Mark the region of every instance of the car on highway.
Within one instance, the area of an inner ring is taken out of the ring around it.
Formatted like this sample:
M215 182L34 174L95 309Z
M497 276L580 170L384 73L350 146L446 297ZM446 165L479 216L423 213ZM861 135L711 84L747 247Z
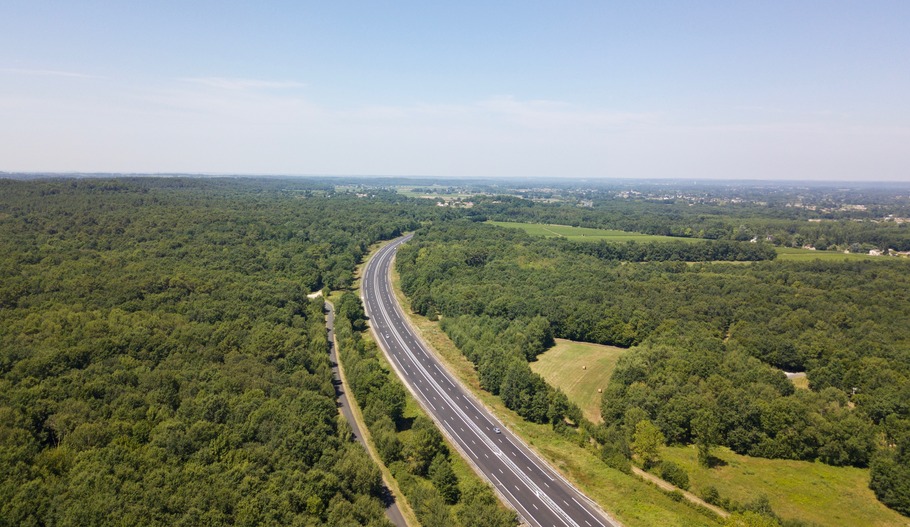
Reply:
M499 434L501 434L501 432L500 428L496 427L493 428L494 433Z

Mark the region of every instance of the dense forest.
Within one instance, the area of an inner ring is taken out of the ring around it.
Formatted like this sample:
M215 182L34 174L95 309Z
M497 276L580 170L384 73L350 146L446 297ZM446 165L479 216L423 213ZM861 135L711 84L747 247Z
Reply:
M654 423L664 441L676 444L700 444L709 463L711 445L725 444L737 452L762 457L810 460L872 468L872 487L883 502L906 514L910 513L910 472L905 467L910 445L910 270L904 260L833 262L758 262L750 264L662 262L631 263L581 254L568 243L531 237L520 231L465 221L427 226L400 252L397 265L414 310L432 317L441 316L444 329L478 369L483 385L526 418L536 422L579 423L580 415L526 366L556 337L633 347L619 362L603 398L604 426L593 432L609 451L629 454L634 430L641 422ZM812 390L796 390L781 370L806 372Z
M354 268L370 244L416 226L420 218L437 212L386 193L365 200L349 195L332 196L331 188L293 180L170 179L66 180L24 182L0 181L0 525L386 525L379 472L337 417L321 301L308 301L305 294L322 287L342 288L351 285Z
M478 369L482 385L527 420L547 424L584 444L595 441L608 465L628 471L629 459L649 460L657 443L696 444L706 464L717 444L748 455L871 467L871 486L883 503L910 516L910 267L904 260L777 262L769 243L743 243L757 237L776 245L864 245L903 250L910 248L907 224L881 223L854 211L809 223L807 211L752 206L698 207L672 202L600 200L590 208L479 195L473 208L446 207L366 186L348 194L317 180L218 178L0 180L0 525L386 525L379 471L337 418L321 304L305 297L317 289L347 290L370 245L414 229L419 233L397 256L402 285L417 312L442 319L441 326ZM379 450L425 525L500 526L514 524L515 516L499 507L490 489L455 478L449 450L427 418L402 418L406 392L380 361L374 343L360 337L365 318L357 296L347 293L338 304L337 334L352 386ZM564 394L533 373L528 365L558 337L629 347L604 392L601 426L588 422ZM664 244L585 244L540 238L482 223L486 219L558 223L711 239ZM807 373L811 390L796 390L781 370ZM665 464L665 478L682 482L685 475Z

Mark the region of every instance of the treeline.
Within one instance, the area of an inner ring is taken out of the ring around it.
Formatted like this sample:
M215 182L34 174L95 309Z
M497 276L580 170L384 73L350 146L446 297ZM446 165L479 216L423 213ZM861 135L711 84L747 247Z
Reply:
M482 388L500 397L507 408L511 409L529 421L537 423L551 423L558 429L564 426L566 418L576 425L581 422L581 412L577 406L570 403L564 393L551 387L537 374L531 371L528 362L554 344L552 333L549 323L542 317L510 320L485 316L460 315L442 319L441 327L471 362L476 366Z
M382 506L380 472L338 422L321 304L305 298L311 288L349 284L357 261L371 243L410 228L435 211L401 202L398 197L359 199L349 196L323 197L303 184L292 191L273 182L177 179L0 181L0 525L388 525Z
M763 240L770 237L773 245L798 247L809 245L824 250L837 247L844 250L855 244L900 251L910 251L910 224L880 221L869 213L842 215L823 215L807 209L778 206L763 206L751 204L701 205L692 206L687 202L614 199L595 199L592 208L580 208L571 203L538 203L510 196L478 196L473 198L475 205L467 213L478 221L488 220L559 224L583 227L615 229L657 235L732 241L748 241L756 237Z
M348 381L358 402L363 407L363 415L380 457L392 472L412 506L421 524L427 527L446 527L457 525L464 527L507 527L517 525L515 513L502 507L489 487L477 480L459 481L451 465L451 454L434 422L422 414L415 418L404 418L407 393L396 375L383 366L379 358L380 352L373 341L361 338L361 333L365 328L365 317L359 297L351 293L345 293L338 302L335 328L341 359L344 365Z
M799 262L759 262L752 264L657 262L626 264L568 251L568 246L485 224L452 222L425 228L399 252L397 263L402 285L417 312L443 318L443 328L477 367L485 388L502 396L507 372L522 380L513 408L532 421L542 422L550 389L512 364L519 360L533 360L551 336L633 347L619 362L604 396L602 412L606 425L596 433L608 459L631 456L632 433L639 421L653 422L667 442L678 444L727 445L738 453L775 458L816 460L835 465L872 466L873 486L882 501L899 510L907 510L908 471L903 470L910 419L910 280L905 261ZM812 391L796 390L781 370L806 372Z
M775 259L777 254L773 246L763 243L757 243L722 241L700 241L641 242L629 241L622 243L611 243L603 240L595 243L570 241L557 239L555 243L561 243L565 250L595 256L604 260L614 260L632 262L665 261L698 262L721 261L758 261Z

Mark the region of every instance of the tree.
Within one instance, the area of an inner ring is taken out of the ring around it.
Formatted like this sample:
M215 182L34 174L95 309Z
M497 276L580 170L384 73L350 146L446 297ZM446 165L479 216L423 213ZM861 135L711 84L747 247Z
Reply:
M871 476L869 486L875 493L877 498L887 506L905 515L910 515L910 462L910 456L906 456L903 460L894 449L887 448L875 456L871 464Z
M457 502L460 494L457 477L454 472L449 461L442 453L436 455L429 467L428 474L431 481L438 491L449 504L453 504Z
M698 452L698 461L702 466L709 467L711 458L710 449L720 440L718 417L712 409L702 409L696 415L691 424L694 437Z
M664 445L665 439L659 428L650 421L646 419L639 422L636 426L631 447L634 454L639 458L645 469L652 467L660 461L661 457L660 450Z
M430 464L437 455L446 451L442 437L432 421L425 417L420 416L415 419L411 437L405 447L405 459L407 460L410 472L421 476L426 475Z

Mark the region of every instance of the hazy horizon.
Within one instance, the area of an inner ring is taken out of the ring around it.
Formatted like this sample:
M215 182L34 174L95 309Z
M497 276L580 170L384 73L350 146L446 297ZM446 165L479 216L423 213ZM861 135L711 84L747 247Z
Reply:
M213 2L112 5L92 1L61 5L31 2L5 7L0 31L0 171L19 172L309 176L316 177L535 178L891 182L910 182L910 36L906 31L910 5L904 2L671 3L614 6L589 1L568 7L543 2L473 3L437 6L406 2L382 7L366 3L348 7L317 3L230 5Z

